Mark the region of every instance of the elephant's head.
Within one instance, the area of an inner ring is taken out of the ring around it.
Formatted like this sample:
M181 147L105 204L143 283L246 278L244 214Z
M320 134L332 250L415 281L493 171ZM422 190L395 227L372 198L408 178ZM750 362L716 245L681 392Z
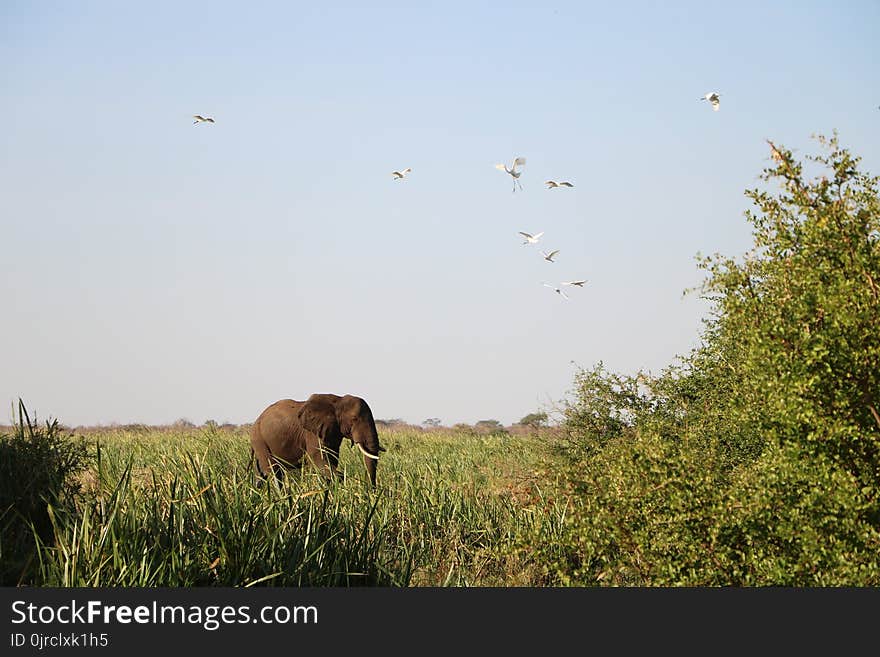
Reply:
M332 394L312 394L304 404L299 413L300 422L306 428L319 436L326 442L335 442L337 447L339 443L332 440L333 436L349 438L359 449L363 455L365 465L371 484L375 485L377 464L381 449L374 419L370 408L362 398L350 395L340 396Z

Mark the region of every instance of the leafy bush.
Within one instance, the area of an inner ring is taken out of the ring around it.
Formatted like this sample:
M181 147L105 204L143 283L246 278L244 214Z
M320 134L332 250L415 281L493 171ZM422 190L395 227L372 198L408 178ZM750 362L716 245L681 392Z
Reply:
M790 443L781 447L771 446L753 466L740 474L728 492L726 506L728 511L719 523L716 532L725 549L725 567L732 583L743 585L813 586L878 586L880 580L880 525L871 517L876 511L875 491L861 488L856 478L826 455L807 453Z
M576 397L574 402L567 401L563 409L564 428L575 450L583 450L586 455L601 450L610 440L620 437L633 428L637 419L645 412L648 401L638 392L638 384L635 378L607 371L601 360L592 370L580 370L576 373L574 389L570 392Z
M719 500L716 471L700 452L650 433L637 432L630 436L619 436L608 441L600 451L572 467L568 474L580 483L575 488L576 504L567 517L564 555L557 562L556 572L560 585L594 585L643 586L677 584L706 583L706 571L711 569L712 556L705 545ZM552 558L552 552L559 554L559 546L545 546L552 551L541 559Z
M771 145L780 158L775 167L764 171L763 180L781 182L779 194L757 189L746 192L758 209L746 214L753 227L754 249L741 263L719 256L704 259L702 265L710 274L703 291L716 305L717 317L705 348L736 377L737 421L752 426L776 442L795 442L814 452L826 455L855 476L863 485L877 489L880 482L880 304L880 202L877 179L857 171L859 159L840 147L836 135L832 139L818 138L826 153L806 158L826 170L824 174L806 181L802 167L787 150Z
M747 191L757 209L745 214L753 226L755 247L741 262L717 255L700 261L709 276L700 290L714 304L700 347L658 377L626 376L606 371L602 364L575 375L574 399L564 409L571 477L578 482L577 511L569 513L563 551L554 546L557 579L568 584L669 585L879 585L880 581L880 332L880 205L877 180L857 171L858 159L839 146L837 137L818 139L826 154L806 158L826 173L808 181L790 151L771 145L778 158L762 179L782 183L776 195L765 189Z

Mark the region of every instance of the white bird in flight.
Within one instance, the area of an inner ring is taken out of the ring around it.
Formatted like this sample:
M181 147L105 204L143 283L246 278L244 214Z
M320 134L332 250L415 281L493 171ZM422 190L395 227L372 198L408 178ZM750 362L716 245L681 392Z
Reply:
M720 106L720 94L716 92L709 92L698 100L701 100L709 101L712 107L713 111L718 111Z
M548 253L541 250L541 254L544 258L546 260L550 262L554 262L553 257L560 252L559 251L558 249L552 251Z
M538 233L534 235L521 231L518 233L523 236L525 239L522 244L533 244L538 242L540 238L544 233L544 231Z
M404 169L401 171L393 171L392 174L395 180L403 179L407 174L411 172L412 169L408 167L408 168Z
M571 188L575 186L571 183L566 181L557 182L552 180L549 180L544 183L548 186L548 189L551 189L561 187L567 187Z
M572 281L566 281L561 283L562 285L571 286L583 287L583 285L588 281L584 280L574 280Z
M192 123L196 124L202 122L206 122L213 123L215 122L213 118L208 117L204 117L200 115L193 115L193 118L196 120Z
M515 168L526 164L526 158L522 157L517 157L513 162L512 167L508 168L505 164L497 164L495 165L497 169L502 170L512 176L514 184L513 187L513 192L515 192L517 183L522 191L522 187L518 180L522 173Z
M543 285L549 288L554 290L557 293L564 299L568 299L569 298L562 289L558 286L551 285L545 282Z

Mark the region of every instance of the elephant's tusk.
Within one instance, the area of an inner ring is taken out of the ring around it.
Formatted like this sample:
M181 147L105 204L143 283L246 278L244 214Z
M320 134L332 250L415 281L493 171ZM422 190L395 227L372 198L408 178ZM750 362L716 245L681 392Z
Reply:
M364 449L360 443L355 443L360 450L364 455L364 456L375 460L379 460L379 456L373 455L369 453Z

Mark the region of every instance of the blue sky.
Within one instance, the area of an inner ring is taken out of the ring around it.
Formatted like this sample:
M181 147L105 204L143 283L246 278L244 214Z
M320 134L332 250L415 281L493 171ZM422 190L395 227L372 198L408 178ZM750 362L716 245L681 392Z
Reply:
M19 2L0 2L0 292L2 296L0 400L9 410L19 397L42 418L55 417L67 425L176 421L249 422L274 400L326 391L364 396L378 418L472 423L489 417L508 424L565 398L577 369L602 361L615 371L660 370L697 344L706 305L682 291L701 282L696 253L741 254L751 242L744 194L768 163L767 137L803 155L818 149L810 135L838 131L842 144L862 156L865 170L880 174L880 2L616 3L213 3ZM526 156L519 192L493 165ZM541 283L587 278L565 301ZM709 90L722 93L720 112L697 100ZM522 246L519 231L545 232L540 245ZM573 190L546 190L544 180L571 179ZM554 264L543 261L538 249L561 249ZM392 181L391 170L413 167L405 181ZM212 115L217 123L193 125L192 114Z

